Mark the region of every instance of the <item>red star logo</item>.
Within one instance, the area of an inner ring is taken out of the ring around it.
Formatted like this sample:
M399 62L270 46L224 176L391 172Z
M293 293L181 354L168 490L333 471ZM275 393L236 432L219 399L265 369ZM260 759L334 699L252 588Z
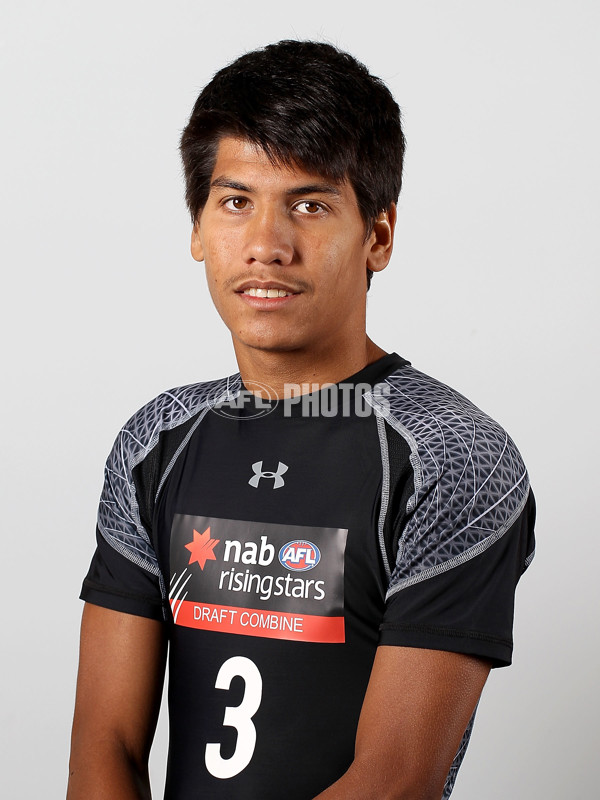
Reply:
M188 564L190 565L197 561L202 571L207 560L217 560L213 550L216 545L221 540L211 539L210 534L210 526L200 535L194 528L193 535L193 541L185 545L186 549L190 550L191 554Z

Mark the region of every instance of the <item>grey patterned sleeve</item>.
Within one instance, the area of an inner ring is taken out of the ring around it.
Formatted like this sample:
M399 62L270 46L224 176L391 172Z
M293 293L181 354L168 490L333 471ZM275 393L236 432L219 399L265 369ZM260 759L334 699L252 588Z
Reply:
M535 508L526 469L515 445L503 429L460 394L410 367L390 378L389 406L384 417L388 437L401 436L410 448L414 489L396 523L397 549L394 562L390 564L386 614L381 631L382 642L455 650L480 655L499 665L510 663L512 652L512 626L515 585L533 557L533 527Z
M195 384L174 389L163 393L139 410L119 432L105 465L104 482L98 511L97 534L97 548L81 593L82 599L117 610L158 619L165 618L167 609L165 585L151 532L143 525L134 471L158 446L162 434L172 431L187 422L211 403L229 396L231 378L220 381ZM160 476L154 476L153 485L159 486ZM151 509L147 509L146 518L152 518ZM153 463L159 464L160 459L154 459Z

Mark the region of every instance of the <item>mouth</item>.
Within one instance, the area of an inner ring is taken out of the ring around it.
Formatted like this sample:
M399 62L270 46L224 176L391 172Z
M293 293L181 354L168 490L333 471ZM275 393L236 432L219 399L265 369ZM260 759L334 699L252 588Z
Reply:
M276 298L290 296L295 293L273 287L271 288L250 287L241 292L244 294L252 297L269 298Z
M278 283L274 283L259 281L247 281L236 289L236 293L245 295L252 298L275 299L289 297L300 293L297 289Z

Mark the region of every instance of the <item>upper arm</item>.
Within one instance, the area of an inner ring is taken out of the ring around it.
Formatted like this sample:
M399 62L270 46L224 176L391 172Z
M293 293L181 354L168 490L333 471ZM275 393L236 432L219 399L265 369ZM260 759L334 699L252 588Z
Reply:
M455 391L408 367L394 378L385 424L380 425L384 473L390 488L382 529L386 547L381 549L387 576L385 612L381 627L380 644L452 651L488 659L497 666L510 664L512 655L512 631L515 587L533 556L535 505L526 468L516 446L504 429Z
M446 778L466 728L473 714L490 669L490 664L479 658L456 653L416 648L380 646L377 651L358 726L354 761L347 773L335 784L319 796L323 800L350 799L355 798L385 800L394 798L426 800L441 797Z
M103 750L118 752L144 772L157 720L164 676L166 652L166 637L163 624L155 620L115 611L86 603L82 617L80 656L72 740L71 769L74 780L91 780L95 760Z
M368 764L375 775L390 777L392 786L419 787L426 798L428 789L434 798L441 796L445 780L466 728L475 709L490 669L489 663L477 658L457 653L413 648L383 646L378 648L358 727L355 760L359 768ZM388 796L383 791L379 797Z

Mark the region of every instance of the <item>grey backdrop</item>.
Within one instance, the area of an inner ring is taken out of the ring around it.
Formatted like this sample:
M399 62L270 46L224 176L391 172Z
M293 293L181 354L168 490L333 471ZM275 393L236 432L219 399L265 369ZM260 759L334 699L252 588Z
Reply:
M0 20L2 295L3 382L3 631L0 772L4 798L60 798L64 792L77 660L80 585L94 546L94 522L104 460L120 424L144 402L168 387L235 371L229 338L209 303L201 268L190 257L177 143L194 97L215 70L245 50L285 37L328 39L353 52L388 82L403 108L409 146L395 251L390 268L375 278L369 300L370 332L375 340L468 395L509 429L528 463L539 506L537 559L518 590L514 667L493 673L485 690L473 739L453 795L459 800L584 800L597 796L598 714L597 473L597 350L599 167L598 41L599 5L595 0L446 0L392 3L172 2L112 0L96 3L4 0ZM167 738L163 715L152 760L156 796L160 798Z

